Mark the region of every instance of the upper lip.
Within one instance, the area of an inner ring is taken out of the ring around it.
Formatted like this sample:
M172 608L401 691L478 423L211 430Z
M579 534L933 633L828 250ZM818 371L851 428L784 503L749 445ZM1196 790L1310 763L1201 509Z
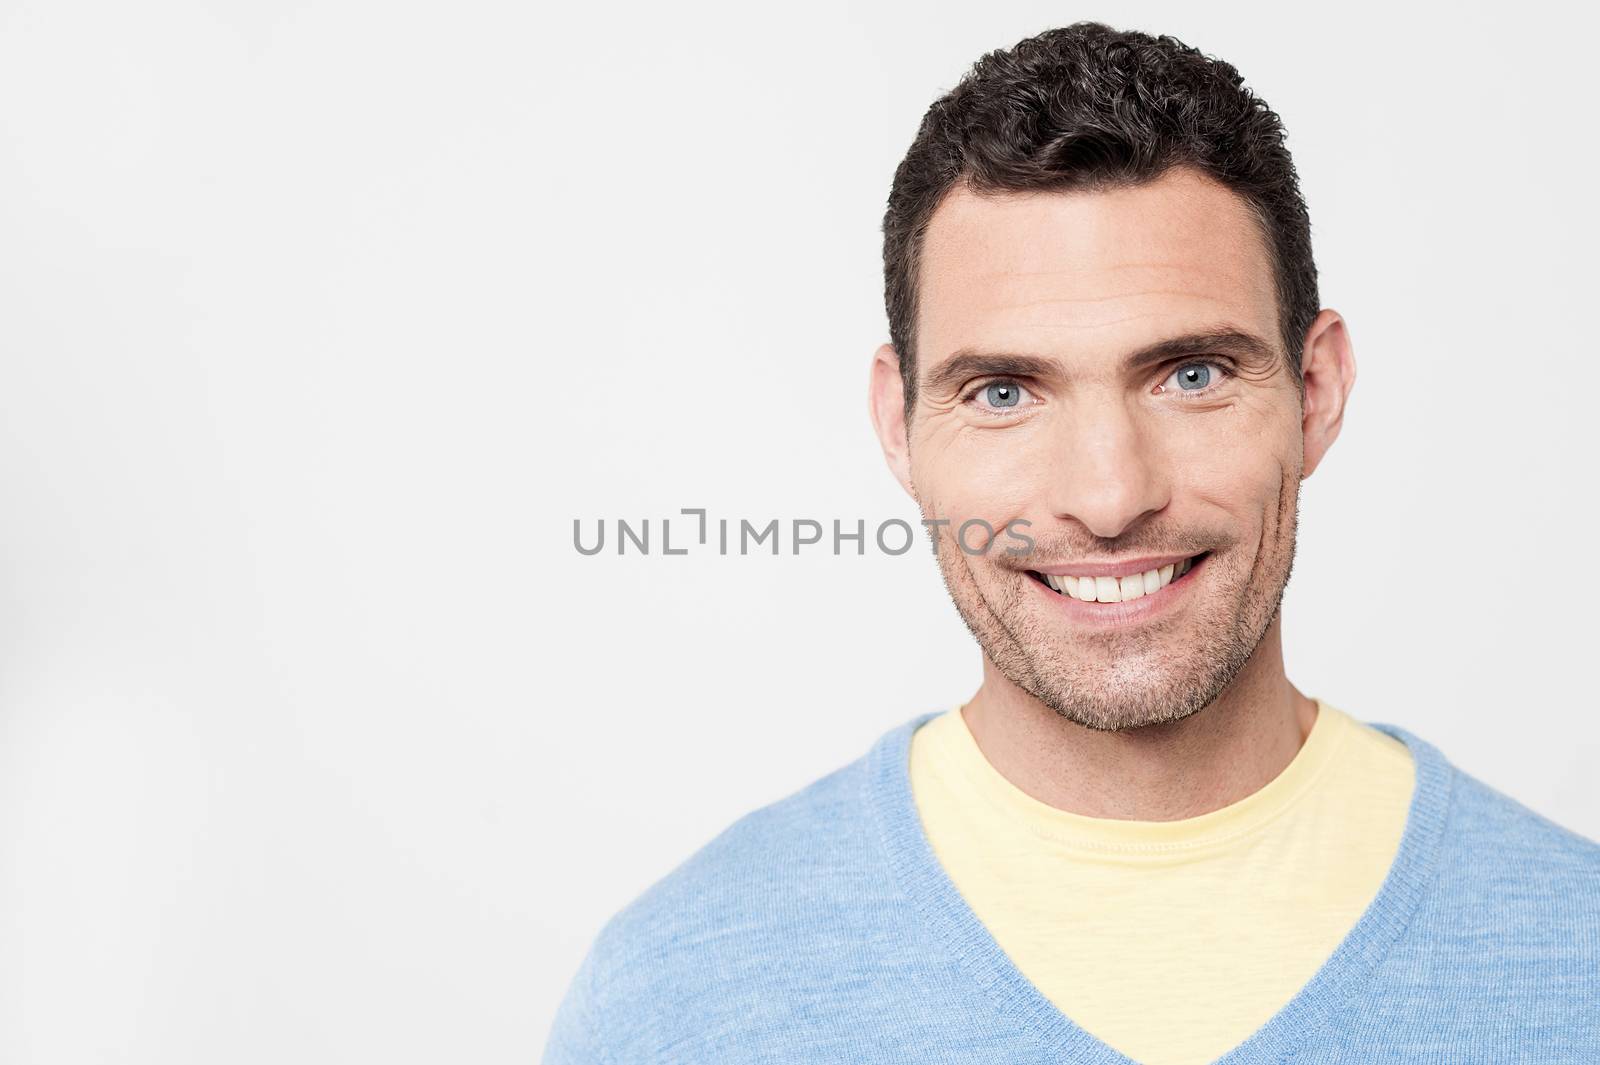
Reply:
M1155 556L1110 562L1070 562L1052 565L1031 567L1034 572L1055 576L1070 575L1082 577L1122 577L1157 570L1167 565L1173 565L1187 558L1195 557L1202 552Z

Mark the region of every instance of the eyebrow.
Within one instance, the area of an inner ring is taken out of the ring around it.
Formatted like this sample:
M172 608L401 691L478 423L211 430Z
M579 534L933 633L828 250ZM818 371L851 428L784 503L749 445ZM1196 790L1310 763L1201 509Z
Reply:
M1122 360L1122 371L1128 373L1174 359L1215 353L1230 354L1246 362L1272 363L1278 356L1271 344L1250 332L1227 328L1182 335L1162 340L1131 352ZM931 369L922 383L924 389L939 392L954 388L976 377L993 376L1042 378L1061 371L1061 361L1051 357L1021 353L984 351L963 347Z

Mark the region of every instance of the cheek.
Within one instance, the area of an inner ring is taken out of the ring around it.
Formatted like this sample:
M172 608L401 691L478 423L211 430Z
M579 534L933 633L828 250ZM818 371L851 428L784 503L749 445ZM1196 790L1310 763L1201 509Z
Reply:
M1181 474L1175 479L1175 490L1209 501L1245 523L1275 522L1277 509L1298 454L1298 433L1268 418L1245 424L1235 424L1232 431L1209 433L1189 442Z
M1014 518L1025 516L1046 490L1053 463L1050 453L1027 435L992 431L953 432L932 437L912 454L912 478L924 509L931 510L935 516L956 519L981 518L998 528Z

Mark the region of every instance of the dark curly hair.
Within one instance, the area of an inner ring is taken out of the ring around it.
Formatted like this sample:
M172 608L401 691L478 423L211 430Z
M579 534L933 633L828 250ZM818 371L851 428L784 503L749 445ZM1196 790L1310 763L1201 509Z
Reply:
M959 182L975 193L1109 188L1152 181L1177 164L1195 167L1243 197L1260 223L1273 257L1282 341L1296 386L1304 388L1299 361L1304 337L1320 307L1308 216L1279 117L1248 89L1234 67L1168 36L1117 30L1097 22L1081 22L1041 33L983 56L951 91L930 106L906 155L896 170L883 224L886 310L903 380L908 421L915 406L918 273L927 224L941 200Z

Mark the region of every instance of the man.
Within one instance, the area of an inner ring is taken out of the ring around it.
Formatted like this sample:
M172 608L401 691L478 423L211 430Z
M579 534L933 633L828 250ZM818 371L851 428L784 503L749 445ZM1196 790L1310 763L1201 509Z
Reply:
M1278 120L1228 66L1174 41L1082 22L986 56L929 113L895 177L884 228L890 342L873 359L870 410L888 463L933 528L943 580L984 654L982 688L963 707L919 716L886 734L863 758L735 824L605 925L567 994L546 1051L546 1062L1146 1062L1600 1062L1600 846L1553 824L1454 767L1435 746L1399 726L1367 724L1291 685L1282 665L1279 608L1294 556L1298 490L1337 438L1356 370L1342 317L1319 306L1306 211ZM1022 533L971 549L973 528Z

